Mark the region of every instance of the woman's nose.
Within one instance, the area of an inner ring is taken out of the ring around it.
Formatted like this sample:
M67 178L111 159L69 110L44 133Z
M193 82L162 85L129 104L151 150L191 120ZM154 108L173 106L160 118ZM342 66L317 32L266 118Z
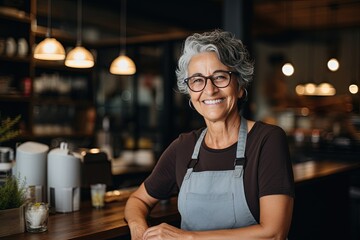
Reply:
M212 95L212 94L217 92L218 91L218 87L215 86L210 78L208 78L207 77L206 82L207 80L206 85L203 91L207 93L208 95Z

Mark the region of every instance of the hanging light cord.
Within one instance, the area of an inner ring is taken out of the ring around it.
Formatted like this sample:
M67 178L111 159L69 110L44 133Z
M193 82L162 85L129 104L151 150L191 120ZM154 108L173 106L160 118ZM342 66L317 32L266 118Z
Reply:
M78 20L77 18L78 23L77 36L77 46L81 46L82 42L82 31L81 33L82 25L82 0L78 0L78 7L77 12Z
M355 49L355 62L354 60L355 65L354 69L356 69L355 72L355 76L354 83L360 85L359 79L360 77L359 71L360 73L359 66L359 62L360 56L359 51L360 51L359 47L360 41L360 32L358 29L355 39L355 45L354 43ZM359 96L360 98L360 95Z
M121 29L120 34L121 32L120 46L121 44L121 54L126 55L126 0L122 0L121 3L121 21L120 25Z
M51 0L48 0L48 17L47 21L48 29L47 27L46 37L49 38L52 36L51 27Z
M315 34L313 33L312 32L310 43L308 49L308 57L310 58L308 64L309 78L309 82L314 83L315 83L314 65L313 62L314 60L311 53L313 52L313 53L315 52L314 43ZM310 22L312 26L315 26L316 22L316 9L314 6L311 10L310 15ZM316 56L316 54L313 55Z
M356 57L356 65L355 69L357 70L356 73L356 79L360 84L360 76L359 71L360 73L359 66L360 55L359 52L360 36L360 32L358 31L356 35L356 41L357 43L355 45L357 50L355 51L357 56Z

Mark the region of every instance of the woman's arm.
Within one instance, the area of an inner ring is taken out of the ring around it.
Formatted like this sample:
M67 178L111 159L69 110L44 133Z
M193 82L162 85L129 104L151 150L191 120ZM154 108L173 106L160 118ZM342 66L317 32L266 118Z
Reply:
M151 227L146 230L144 235L144 239L193 239L220 240L225 239L229 240L233 239L260 240L272 239L273 240L282 240L286 239L290 226L292 217L293 201L292 197L285 195L269 195L260 198L260 222L259 224L241 228L209 231L202 231L186 232L166 224L161 224L157 226Z
M145 188L144 184L141 184L139 188L133 193L131 195L127 201L125 208L125 218L130 228L131 236L133 240L138 240L142 239L143 234L148 227L146 220L150 210L159 200L150 196L147 192Z

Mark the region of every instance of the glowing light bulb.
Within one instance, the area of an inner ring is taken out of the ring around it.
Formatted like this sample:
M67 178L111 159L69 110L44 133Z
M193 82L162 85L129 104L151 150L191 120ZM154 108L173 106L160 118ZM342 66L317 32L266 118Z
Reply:
M295 90L298 95L304 95L305 93L305 86L302 84L300 84L296 86L295 89Z
M332 58L328 61L327 65L329 70L332 71L337 71L339 68L339 63L337 59L336 58Z
M352 94L357 94L358 92L358 86L355 84L351 84L349 87L349 92Z
M317 94L321 96L331 96L335 95L336 91L334 87L331 84L327 83L322 83L318 85L317 90Z
M294 71L294 67L293 66L291 63L285 63L282 68L282 71L285 76L289 76L293 75Z
M309 83L305 85L305 94L308 95L315 95L316 91L317 88L315 84L311 83Z

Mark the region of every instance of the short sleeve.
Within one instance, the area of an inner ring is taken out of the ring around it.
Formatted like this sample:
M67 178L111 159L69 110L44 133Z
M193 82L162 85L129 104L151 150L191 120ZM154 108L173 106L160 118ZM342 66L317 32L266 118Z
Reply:
M259 183L259 197L267 195L276 194L284 194L294 196L294 180L291 161L289 151L286 134L282 129L278 127L274 127L264 138L262 144L259 159L258 177Z
M177 188L176 181L176 170L175 166L176 160L176 147L178 143L178 139L175 139L163 153L158 161L151 174L147 178L144 182L145 187L149 195L155 198L160 199L166 199L170 197L175 192Z

